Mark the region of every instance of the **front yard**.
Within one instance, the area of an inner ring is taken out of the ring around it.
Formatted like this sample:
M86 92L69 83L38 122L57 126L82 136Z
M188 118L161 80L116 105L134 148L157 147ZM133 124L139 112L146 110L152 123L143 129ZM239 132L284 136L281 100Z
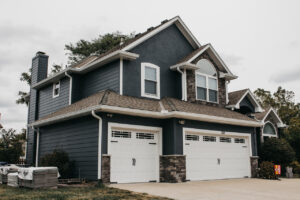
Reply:
M13 188L6 185L0 185L0 200L15 200L19 199L26 200L120 200L165 200L169 200L171 199L161 197L151 196L145 193L136 193L125 190L107 187L103 188L98 188L94 186L84 187L67 187L55 189L36 189L36 190L21 188Z

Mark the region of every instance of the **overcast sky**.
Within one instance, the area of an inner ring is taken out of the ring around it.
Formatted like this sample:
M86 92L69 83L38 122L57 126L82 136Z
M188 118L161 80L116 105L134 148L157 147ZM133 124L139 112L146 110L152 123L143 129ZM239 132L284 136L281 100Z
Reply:
M23 105L16 105L17 94L19 90L29 91L27 84L19 82L20 74L30 67L32 58L37 51L45 51L49 56L49 66L54 63L67 65L67 58L65 54L64 45L71 42L75 42L80 39L91 39L108 32L120 31L124 33L143 32L149 27L157 25L165 19L169 19L177 15L180 16L201 44L211 43L227 64L233 73L240 77L236 80L232 81L229 86L230 91L246 88L254 90L258 87L273 91L280 85L296 93L296 101L300 102L300 1L283 0L279 1L253 1L230 1L223 0L217 1L206 1L147 0L106 1L76 0L27 1L8 0L0 2L0 112L2 116L1 122L5 128L11 128L20 129L26 126L27 116L27 107Z

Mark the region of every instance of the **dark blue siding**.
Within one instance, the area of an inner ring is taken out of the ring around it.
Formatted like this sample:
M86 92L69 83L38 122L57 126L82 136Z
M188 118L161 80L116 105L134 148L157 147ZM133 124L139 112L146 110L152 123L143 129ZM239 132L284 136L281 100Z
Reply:
M248 97L245 97L240 103L240 107L245 107L249 108L249 111L250 109L253 114L255 111L255 109L253 105L250 101Z
M114 90L115 92L119 93L120 81L119 83L120 75L120 61L118 60L111 63L101 67L98 69L90 72L86 74L81 77L81 85L80 83L81 91L81 98L84 98L103 90L108 89Z
M147 62L152 63L160 67L161 89L161 98L166 96L171 97L177 98L181 99L181 78L180 73L172 71L168 68L177 63L181 59L192 52L193 48L181 33L175 25L173 25L159 33L131 50L131 52L139 54L139 58L133 61L125 61L124 63L123 76L124 74L123 83L123 90L125 95L141 97L141 62Z
M60 109L69 105L69 95L70 79L67 77L60 80L60 92L58 97L53 98L53 85L51 84L44 88L39 91L39 95L38 114L38 118L41 118Z
M98 162L98 135L99 125L98 120L90 116L80 118L56 124L40 128L40 134L39 159L43 157L45 154L53 152L54 149L62 149L67 152L71 160L74 160L76 167L75 172L75 176L77 177L80 169L80 176L89 180L97 180Z

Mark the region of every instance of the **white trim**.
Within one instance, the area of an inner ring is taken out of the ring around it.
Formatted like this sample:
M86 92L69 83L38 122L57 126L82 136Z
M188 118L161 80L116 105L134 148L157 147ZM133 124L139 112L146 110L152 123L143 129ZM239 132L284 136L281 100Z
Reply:
M70 81L69 92L69 105L73 104L72 103L72 93L73 79L71 75L69 75L66 71L65 74L68 78L69 76Z
M111 150L109 141L111 140L111 133L112 129L127 129L137 131L135 130L144 131L148 131L153 132L158 134L158 155L157 155L158 157L157 162L158 160L156 167L157 167L156 171L156 181L159 182L160 182L160 162L159 164L160 157L162 154L162 133L163 135L162 128L160 127L148 126L138 125L126 124L120 123L116 123L108 122L108 130L107 135L108 133L107 146L107 152L110 156L111 152Z
M143 97L147 97L151 98L160 99L160 67L151 63L141 63L141 96ZM154 68L156 71L156 90L157 94L156 95L145 93L145 68L147 67Z
M180 22L175 24L179 29L182 32L186 32L188 33L183 35L189 40L187 41L194 43L192 42L196 43L191 45L195 48L195 49L200 47L201 46L200 44L183 22L179 16L176 17L164 24L140 38L134 42L126 46L121 50L126 51L130 50L143 42L147 40L158 33L167 28L176 22ZM188 36L191 37L191 40L188 39ZM180 26L181 24L182 28Z
M251 127L261 127L264 125L260 122L251 121L236 119L229 118L207 115L204 114L190 113L176 111L168 112L160 112L141 110L137 109L125 108L113 106L101 105L96 105L98 106L93 106L82 110L73 112L58 116L43 120L29 124L28 126L38 126L47 125L58 121L62 121L74 118L80 116L89 115L92 110L99 111L115 113L133 116L147 117L154 118L164 119L169 118L181 118L194 120L199 121L211 122L216 123L236 125Z
M267 121L262 128L262 134L263 138L264 136L273 137L279 138L278 137L278 132L276 126L274 126L274 125L271 121ZM264 129L266 124L271 124L271 125L273 128L275 132L275 135L270 134L266 134L264 133Z
M220 136L221 135L231 136L235 137L239 137L248 138L249 146L249 151L250 157L253 156L252 147L252 137L251 133L245 133L229 132L225 131L225 132L213 130L202 129L190 128L183 128L183 142L184 148L185 136L186 132L192 133L216 135ZM185 154L184 149L183 147L183 154Z
M196 100L203 101L205 101L211 103L219 104L219 91L218 82L218 78L213 76L209 75L199 72L195 71L195 88ZM198 86L197 85L197 75L204 76L206 80L206 100L198 99L197 90ZM214 91L217 91L217 102L209 101L209 83L208 79L210 78L215 79L217 82L217 90Z
M39 143L40 133L38 128L37 130L37 134L36 149L36 156L35 163L35 167L38 167L38 163L39 159L38 161L39 155Z
M102 118L100 116L96 115L95 111L94 110L90 113L92 113L92 116L99 120L99 124L98 137L98 157L97 155L98 159L98 169L97 176L99 180L102 178Z
M60 91L61 87L59 86L61 86L60 81L56 81L58 82L53 83L52 98L54 98L59 97L60 93ZM55 93L56 85L58 85L58 93L56 96Z
M120 86L119 91L120 89L120 95L123 95L123 59L121 56L120 61L120 77L119 82L120 80Z
M279 128L280 127L285 127L284 123L282 121L275 110L272 108L270 108L270 109L267 113L262 120L262 122L266 122L265 121L268 115L272 112L274 113L276 118L278 119L279 123L277 124Z
M228 104L229 100L228 91L228 87L229 81L226 80L225 83L226 97L226 106Z

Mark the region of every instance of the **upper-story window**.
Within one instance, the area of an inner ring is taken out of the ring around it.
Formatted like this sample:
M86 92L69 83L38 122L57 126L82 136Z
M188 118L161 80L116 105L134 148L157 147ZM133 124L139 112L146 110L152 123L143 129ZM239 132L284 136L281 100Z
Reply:
M197 65L199 68L196 72L196 96L197 100L201 100L211 102L217 103L218 101L218 86L217 73L214 66L213 66L211 62L206 59L200 59L202 60L198 61Z
M60 81L59 81L53 84L53 98L58 97L60 92Z
M266 135L276 136L277 134L276 135L276 130L274 126L271 122L267 122L264 126L263 130L263 134Z
M149 63L142 63L141 66L141 96L160 99L160 68L157 66L153 64Z

